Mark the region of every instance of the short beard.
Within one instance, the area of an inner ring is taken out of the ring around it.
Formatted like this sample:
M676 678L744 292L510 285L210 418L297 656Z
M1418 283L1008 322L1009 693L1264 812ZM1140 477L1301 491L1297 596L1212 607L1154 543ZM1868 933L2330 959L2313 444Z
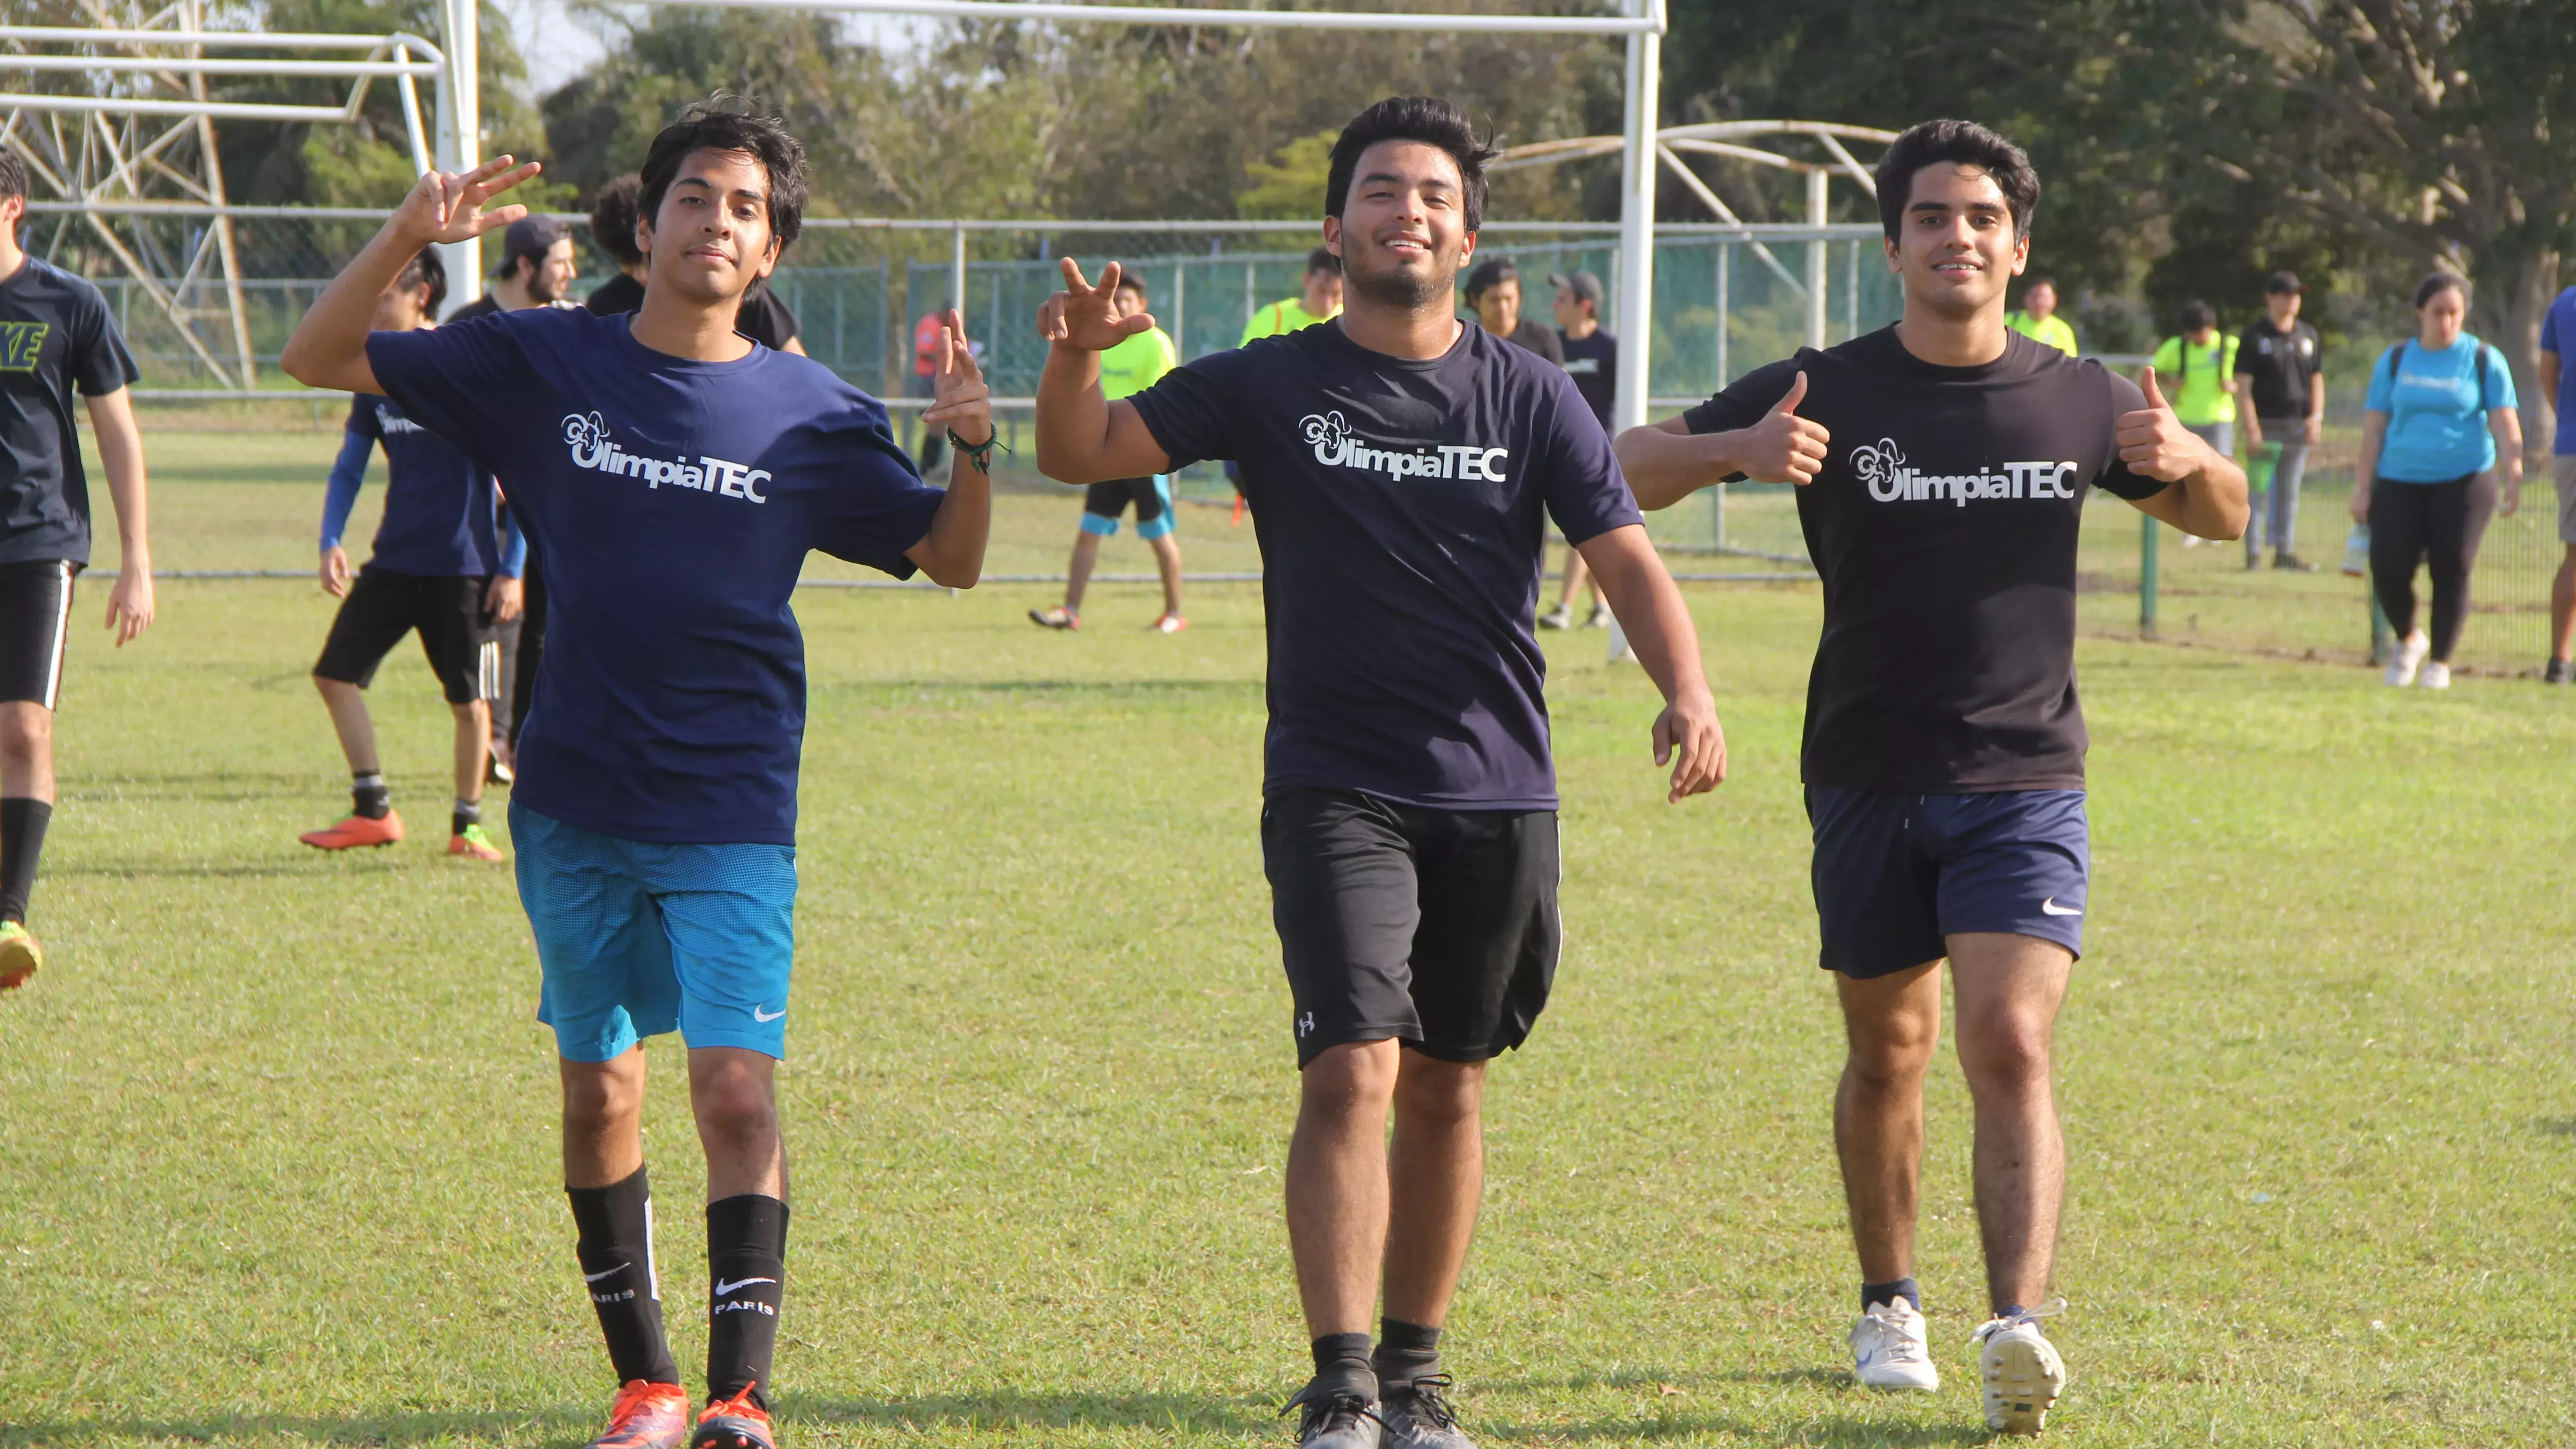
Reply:
M1381 273L1350 265L1347 260L1343 279L1347 302L1351 294L1363 296L1373 302L1395 310L1418 313L1431 310L1443 296L1454 298L1456 277L1455 269L1436 276L1391 268Z

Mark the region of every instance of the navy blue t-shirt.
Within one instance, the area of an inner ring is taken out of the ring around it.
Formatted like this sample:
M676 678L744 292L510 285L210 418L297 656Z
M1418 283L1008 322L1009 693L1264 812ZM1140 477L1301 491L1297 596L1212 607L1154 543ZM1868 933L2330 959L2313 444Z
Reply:
M389 474L383 514L371 548L369 564L397 573L435 577L487 577L504 572L493 475L435 433L410 420L391 398L356 394L346 426L348 436L381 445L387 457Z
M0 564L60 560L87 564L92 540L90 503L78 440L73 390L91 398L123 389L138 377L137 370L100 291L89 282L30 255L16 273L0 281Z
M1468 322L1440 359L1409 361L1361 348L1333 321L1194 360L1130 399L1176 469L1205 458L1236 461L1262 550L1269 650L1266 792L1307 786L1355 790L1406 804L1449 809L1555 809L1557 801L1543 691L1545 661L1533 632L1546 518L1576 544L1642 519L1602 430L1563 369Z
M700 362L650 351L630 337L629 318L571 309L526 309L420 331L371 333L367 351L378 381L409 415L509 482L511 510L544 556L549 633L520 747L516 799L543 814L600 833L637 841L792 844L805 693L802 641L789 601L809 549L907 577L915 570L902 554L926 536L943 494L920 480L879 404L811 360L758 347L737 362Z

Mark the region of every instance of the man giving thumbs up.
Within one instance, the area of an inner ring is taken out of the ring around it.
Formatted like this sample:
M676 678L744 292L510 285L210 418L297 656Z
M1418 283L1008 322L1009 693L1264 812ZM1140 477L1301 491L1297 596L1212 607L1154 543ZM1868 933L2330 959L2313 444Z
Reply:
M2006 328L2006 282L2023 269L2040 184L2023 151L1979 125L1941 120L1913 128L1888 149L1876 175L1888 263L1905 294L1897 325L1755 371L1687 414L1619 438L1619 459L1642 505L1662 508L1721 478L1794 482L1803 532L1825 588L1823 633L1811 677L1803 759L1824 967L1835 974L1850 1050L1835 1102L1836 1131L1862 1285L1852 1343L1856 1378L1873 1388L1931 1390L1939 1380L1925 1337L1913 1242L1923 1135L1921 1090L1940 1032L1942 962L1954 968L1958 1050L1976 1105L1975 1175L1990 1316L1976 1337L1989 1428L2036 1434L2066 1381L2064 1364L2036 1321L2047 1315L2065 1165L2054 1106L2050 1043L2090 900L2083 727L2072 670L2078 528L2094 487L2193 534L2237 538L2247 518L2243 473L2183 427L2161 395Z

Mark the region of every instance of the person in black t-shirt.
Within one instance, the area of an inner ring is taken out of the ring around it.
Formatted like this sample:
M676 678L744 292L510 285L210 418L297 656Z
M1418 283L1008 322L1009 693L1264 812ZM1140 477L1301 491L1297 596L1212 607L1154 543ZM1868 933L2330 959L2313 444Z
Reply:
M0 990L19 986L42 965L42 949L24 924L55 799L52 738L76 576L88 564L92 537L91 509L73 405L75 390L84 398L120 528L119 570L109 596L106 621L120 647L147 629L154 616L143 449L126 388L139 374L98 288L23 251L16 238L25 214L28 172L15 152L0 151L0 655Z
M1517 268L1509 258L1498 257L1479 262L1469 276L1463 293L1466 304L1487 332L1510 341L1563 368L1566 359L1561 339L1554 329L1523 314L1523 296Z
M1606 434L1610 430L1616 394L1618 339L1599 326L1599 311L1605 297L1599 278L1591 271L1576 271L1570 275L1550 273L1548 281L1556 290L1552 309L1562 340L1565 367ZM1579 550L1567 549L1561 594L1553 609L1539 618L1541 628L1560 629L1571 627L1571 603L1589 579ZM1608 627L1610 613L1597 587L1591 589L1592 607L1586 627Z
M1098 354L1154 320L1113 310L1116 265L1093 287L1070 259L1040 322L1052 345L1037 393L1037 464L1051 478L1074 484L1168 472L1203 458L1237 460L1264 558L1270 707L1261 831L1304 1086L1286 1173L1290 1234L1317 1373L1299 1394L1301 1442L1319 1449L1375 1449L1381 1438L1404 1449L1466 1449L1443 1398L1435 1347L1471 1236L1482 1183L1479 1109L1486 1062L1522 1041L1545 1003L1558 951L1556 795L1533 617L1549 520L1586 553L1667 705L1653 726L1657 761L1673 758L1672 801L1716 785L1725 751L1686 604L1650 545L1604 434L1563 370L1454 316L1455 275L1476 244L1488 151L1453 104L1401 97L1376 104L1344 129L1332 150L1323 236L1345 265L1345 311L1338 319L1191 361L1128 400L1103 400ZM1374 1355L1367 1329L1382 1285L1384 1321Z
M2183 427L2146 372L2144 388L2007 328L2005 286L2025 266L2040 183L2021 149L1970 122L1936 121L1909 130L1886 151L1875 176L1889 263L1904 289L1902 322L1756 371L1681 417L1621 435L1619 454L1646 507L1667 507L1701 486L1738 476L1795 483L1801 523L1824 588L1824 627L1810 682L1803 759L1824 967L1836 973L1850 1050L1836 1104L1836 1134L1864 1285L1852 1345L1863 1384L1929 1390L1939 1378L1926 1353L1912 1251L1922 1137L1921 1090L1939 1032L1942 959L1952 962L1959 1054L1977 1107L1976 1184L1992 1317L1978 1332L1989 1427L2034 1434L2064 1381L2063 1365L2035 1322L2050 1284L2065 1163L2051 1091L2050 1041L2089 903L2083 728L2073 674L2077 534L2088 491L2098 487L2195 536L2236 538L2247 518L2242 471Z
M2249 459L2269 448L2275 453L2269 477L2268 529L2263 498L2256 497L2246 536L2248 569L2257 566L2261 541L2268 532L2275 568L2306 573L2315 569L2295 553L2296 511L2307 455L2321 440L2325 389L2320 338L2314 328L2298 320L2304 289L2295 274L2277 270L2265 280L2265 319L2248 326L2239 341L2232 387L2238 394Z

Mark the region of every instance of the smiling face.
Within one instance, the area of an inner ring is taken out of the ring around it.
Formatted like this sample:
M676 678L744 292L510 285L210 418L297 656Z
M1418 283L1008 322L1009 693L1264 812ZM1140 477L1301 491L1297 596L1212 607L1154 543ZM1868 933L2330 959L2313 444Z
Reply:
M1388 141L1370 147L1359 156L1342 216L1325 218L1325 241L1342 257L1346 289L1359 297L1412 311L1433 306L1454 295L1457 272L1473 253L1475 239L1465 226L1465 188L1457 162L1441 148L1413 141Z
M768 174L758 159L746 151L694 151L682 162L655 215L639 221L637 241L649 258L651 284L700 304L737 303L752 282L771 273L780 252L768 211Z
M530 300L537 305L547 305L562 299L568 292L578 273L573 237L567 235L558 238L542 257L525 259L521 264Z
M1885 243L1887 258L1909 298L1945 318L1961 321L1989 308L2000 313L2009 281L2026 266L2028 243L2014 225L2009 203L1991 176L1979 167L1940 161L1916 171L1896 237Z

